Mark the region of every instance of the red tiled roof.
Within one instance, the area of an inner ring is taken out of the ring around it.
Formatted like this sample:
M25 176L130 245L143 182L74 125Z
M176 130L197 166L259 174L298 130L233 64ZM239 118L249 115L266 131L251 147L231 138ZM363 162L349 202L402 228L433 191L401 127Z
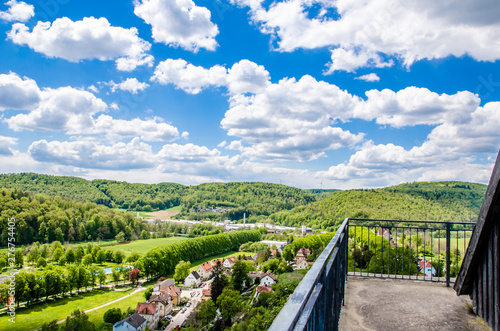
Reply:
M172 297L176 297L180 296L181 292L181 290L177 287L174 285L170 285L170 286L162 288L160 288L160 292L169 294Z
M213 268L211 263L210 262L206 262L201 265L204 271L208 273L209 272L211 272Z
M206 297L209 296L211 296L211 289L203 289L202 291L202 295Z
M167 305L169 300L169 296L167 293L161 292L160 293L151 295L149 302L161 302L166 305Z
M258 285L256 290L258 294L259 293L266 292L266 293L273 292L274 292L271 287L270 287L266 285L261 285L263 286Z
M429 261L425 260L422 260L418 262L419 264L419 266L422 270L427 267L431 267L431 268L433 267L431 263Z
M137 305L136 312L140 314L153 315L155 315L154 314L156 310L156 305L155 303L151 303L146 302L142 303L138 303Z
M237 258L233 256L229 257L226 259L232 264L234 264L237 260Z

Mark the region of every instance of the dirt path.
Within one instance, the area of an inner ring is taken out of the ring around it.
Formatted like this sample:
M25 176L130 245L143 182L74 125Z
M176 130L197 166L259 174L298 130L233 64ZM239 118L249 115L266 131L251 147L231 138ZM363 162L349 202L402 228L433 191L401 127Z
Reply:
M178 214L180 212L176 211L171 211L173 210L165 211L166 210L162 211L152 212L148 213L148 214L153 216L150 218L155 218L161 220L170 220L171 217Z

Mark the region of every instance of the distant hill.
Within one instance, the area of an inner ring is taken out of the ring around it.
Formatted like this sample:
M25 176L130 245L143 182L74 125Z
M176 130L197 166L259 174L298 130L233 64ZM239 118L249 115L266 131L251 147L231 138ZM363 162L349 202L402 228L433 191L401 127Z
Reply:
M114 208L120 208L139 211L151 211L167 209L176 206L181 206L182 210L178 217L192 219L210 219L214 220L243 218L243 214L256 220L260 217L266 217L278 211L291 209L298 206L308 204L317 200L316 196L304 190L278 184L252 182L210 183L193 186L186 186L174 183L140 184L109 180L97 180L89 181L77 177L44 175L32 173L23 173L19 174L0 175L0 186L9 189L17 189L25 192L42 193L52 196L59 196L81 201L88 201ZM226 207L227 211L223 213L211 212L198 212L209 207Z
M291 210L278 212L270 216L275 223L291 226L299 226L304 224L315 228L332 230L337 226L347 217L418 220L451 221L461 221L472 222L476 221L486 190L487 185L459 182L416 182L378 189L360 190L351 190L335 192L326 198L308 205L297 207Z
M18 174L0 174L0 188L14 189L21 190L25 192L42 193L51 196L58 196L81 201L88 201L109 206L111 205L112 200L97 188L89 181L82 178L69 176L55 176L32 173L22 173Z
M317 197L318 201L320 199L322 199L336 192L341 191L337 189L306 189L306 191L312 194Z
M145 184L134 184L121 181L103 180L88 181L78 177L42 175L31 173L0 175L0 187L69 198L81 201L88 201L111 207L142 211L154 211L181 205L181 211L176 217L184 219L241 220L244 213L249 223L271 219L277 224L292 226L308 225L318 229L334 230L346 217L384 218L395 219L450 221L475 221L479 212L486 189L486 185L461 182L415 182L379 189L339 191L335 190L305 190L278 184L251 182L211 183L189 186L173 183Z

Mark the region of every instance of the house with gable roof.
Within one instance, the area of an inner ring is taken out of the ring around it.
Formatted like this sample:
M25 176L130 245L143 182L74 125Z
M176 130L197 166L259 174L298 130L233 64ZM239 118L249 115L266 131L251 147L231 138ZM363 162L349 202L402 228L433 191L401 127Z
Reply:
M296 254L295 259L294 259L297 264L300 260L304 259L307 260L307 258L311 253L312 252L308 249L306 248L302 248L298 250Z
M257 285L255 296L256 300L259 297L260 293L269 293L274 292L270 286L266 285L259 285L258 287Z
M260 283L261 286L265 285L270 286L278 282L278 281L277 277L273 274L269 272L261 274Z
M169 295L171 299L173 305L179 305L180 303L181 291L176 285L175 287L175 281L172 279L167 279L161 282L158 282L154 285L152 294L165 293Z
M424 273L426 276L431 277L435 275L436 274L436 270L435 269L429 261L425 260L422 260L418 262L418 265L420 272Z
M113 331L137 331L144 330L146 327L147 323L146 319L141 316L140 314L136 313L135 313L131 315L118 322L116 322L113 326Z
M143 302L142 303L138 303L136 308L136 312L146 320L148 325L150 329L156 329L159 319L159 314L158 307L155 303Z
M201 277L198 273L197 271L192 271L186 278L184 282L184 286L189 287L199 287L199 286L201 283Z
M172 309L172 300L170 296L166 293L158 292L159 293L152 294L148 301L148 302L153 303L157 305L160 318L170 314L170 313Z
M233 267L234 264L237 260L237 258L233 256L231 256L224 260L223 265L224 267L229 269Z
M206 279L211 277L213 269L213 267L212 263L208 262L204 262L206 263L201 264L197 270L198 274L200 275L202 279Z

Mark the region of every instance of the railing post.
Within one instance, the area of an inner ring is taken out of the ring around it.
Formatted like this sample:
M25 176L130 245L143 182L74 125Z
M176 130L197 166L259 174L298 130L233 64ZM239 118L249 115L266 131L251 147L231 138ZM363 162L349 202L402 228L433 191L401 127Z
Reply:
M450 237L451 231L451 225L448 221L446 224L446 286L450 288L450 263L450 247L451 235Z

